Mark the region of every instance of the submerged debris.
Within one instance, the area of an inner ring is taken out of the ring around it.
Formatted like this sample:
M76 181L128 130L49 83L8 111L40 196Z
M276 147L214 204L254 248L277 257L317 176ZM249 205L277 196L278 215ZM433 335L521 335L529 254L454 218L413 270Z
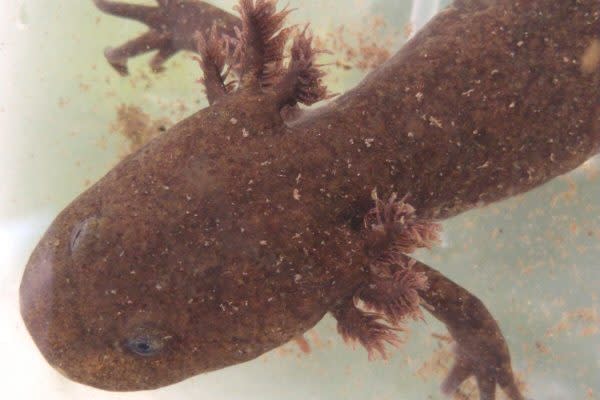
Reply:
M134 152L147 142L161 133L165 131L172 125L172 121L166 118L162 118L154 120L138 106L122 104L117 108L117 119L111 125L111 130L123 136L127 141L127 146L123 153L128 154Z

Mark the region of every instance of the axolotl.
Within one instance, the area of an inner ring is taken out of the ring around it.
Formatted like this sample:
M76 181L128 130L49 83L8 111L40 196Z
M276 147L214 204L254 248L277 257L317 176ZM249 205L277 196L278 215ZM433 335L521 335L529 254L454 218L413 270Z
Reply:
M95 0L105 12L152 22L150 33L106 54L113 65L124 74L127 58L149 49L159 50L154 67L194 41L210 106L188 117L123 160L59 214L36 247L26 267L20 289L21 313L31 336L46 360L67 378L110 391L134 391L162 387L205 372L249 361L305 333L330 312L345 340L361 342L372 357L386 355L386 344L396 345L407 318L419 318L422 309L445 323L456 344L455 362L441 387L451 394L469 377L475 376L482 400L494 399L498 385L513 400L524 399L513 374L508 346L496 321L478 298L413 256L414 249L435 246L443 219L529 190L579 166L600 151L600 5L596 0L456 1L416 34L397 54L371 73L355 88L317 108L301 111L299 104L310 105L331 97L322 81L323 73L308 29L282 26L289 9L278 10L275 0L239 0L240 19L199 1L164 0L151 7ZM172 14L185 9L185 30ZM153 46L143 44L159 35L162 39ZM286 109L299 109L292 119Z

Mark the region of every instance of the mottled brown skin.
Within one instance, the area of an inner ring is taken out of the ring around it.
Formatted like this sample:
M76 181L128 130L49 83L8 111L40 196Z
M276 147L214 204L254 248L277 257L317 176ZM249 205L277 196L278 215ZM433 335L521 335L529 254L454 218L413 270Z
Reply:
M600 71L583 73L578 63L593 37L600 36L600 4L595 0L568 1L534 0L519 2L462 1L439 15L390 60L369 75L358 87L286 127L279 114L281 107L295 103L298 98L281 98L282 89L276 85L260 86L259 71L251 70L241 89L222 96L124 160L59 214L30 258L21 285L21 312L31 335L48 361L71 379L107 390L143 390L171 384L200 373L250 360L309 330L330 310L339 320L340 331L376 350L380 343L394 340L350 301L377 280L373 266L390 255L380 239L375 245L362 220L372 207L371 191L377 187L380 195L411 193L408 201L422 220L448 218L472 208L525 192L579 165L600 151ZM410 262L397 255L387 268L407 268L428 278L429 287L419 291L426 310L445 323L456 342L456 363L442 389L450 394L471 374L478 380L481 400L494 399L497 384L514 400L523 399L514 382L507 345L494 318L476 297L424 264ZM140 356L131 345L142 342L158 349L152 356ZM364 319L362 326L352 326L351 320ZM371 335L366 339L357 333L362 329Z

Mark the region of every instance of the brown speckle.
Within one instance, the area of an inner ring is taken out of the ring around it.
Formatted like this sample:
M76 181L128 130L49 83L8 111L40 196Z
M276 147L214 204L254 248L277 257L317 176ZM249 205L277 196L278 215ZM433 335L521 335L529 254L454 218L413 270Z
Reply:
M581 59L581 71L585 74L591 74L595 72L600 65L600 39L593 39L589 45L586 49Z

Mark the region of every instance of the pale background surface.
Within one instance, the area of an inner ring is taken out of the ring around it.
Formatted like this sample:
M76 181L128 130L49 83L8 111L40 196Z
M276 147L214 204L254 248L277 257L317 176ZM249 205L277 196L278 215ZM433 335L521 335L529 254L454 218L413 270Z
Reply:
M91 0L4 0L0 12L0 305L0 379L3 399L122 399L267 400L346 399L369 400L398 399L441 399L438 389L441 377L422 368L438 349L438 342L430 334L446 332L433 320L412 325L408 344L394 352L390 362L368 362L365 350L346 347L336 333L334 321L327 317L308 337L313 353L303 355L293 343L246 364L195 378L159 391L129 394L110 394L71 383L47 366L28 336L18 314L17 287L28 256L51 219L88 185L104 174L122 156L125 140L109 128L116 118L116 107L122 103L136 105L154 117L181 118L206 104L196 82L200 71L188 55L179 55L167 65L167 72L159 77L148 74L147 57L131 62L132 79L121 78L109 68L102 55L104 46L119 44L144 29L136 23L103 16L93 6ZM578 170L528 194L444 222L444 245L420 257L478 295L500 322L512 350L515 368L527 381L530 399L600 399L600 376L600 164L596 158ZM417 27L448 1L356 0L291 0L294 22L310 21L315 33L325 35L344 23L351 37L374 15L384 15L389 35L397 32L396 49L405 39L405 29L410 19ZM351 88L366 71L333 69L329 81L333 92ZM212 2L230 10L234 0L216 0Z

